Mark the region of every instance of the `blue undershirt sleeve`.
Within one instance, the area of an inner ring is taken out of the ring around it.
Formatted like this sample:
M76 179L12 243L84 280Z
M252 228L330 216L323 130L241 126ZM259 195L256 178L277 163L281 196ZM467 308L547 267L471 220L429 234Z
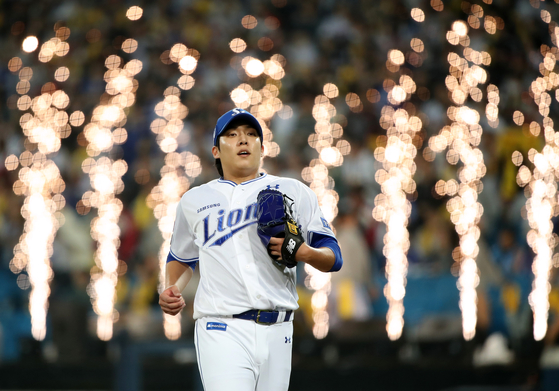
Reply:
M331 249L334 253L335 257L335 262L329 272L335 272L340 270L343 264L342 254L340 248L336 239L331 236L313 232L309 245L314 248L326 247Z
M179 259L179 258L173 255L171 251L170 251L168 255L166 263L168 263L172 261L177 261L181 263L186 264L191 267L194 272L196 265L198 261L198 258L197 258L186 260Z

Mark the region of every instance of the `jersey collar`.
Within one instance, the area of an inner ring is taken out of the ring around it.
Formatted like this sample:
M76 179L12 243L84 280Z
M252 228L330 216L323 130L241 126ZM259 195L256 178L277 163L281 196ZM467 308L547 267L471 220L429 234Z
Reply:
M265 173L260 173L260 176L256 178L243 182L239 185L245 185L259 180L267 176L267 174ZM222 183L232 185L230 186L236 187L237 185L238 184L232 181L223 179L223 177L222 177L218 179L218 183Z

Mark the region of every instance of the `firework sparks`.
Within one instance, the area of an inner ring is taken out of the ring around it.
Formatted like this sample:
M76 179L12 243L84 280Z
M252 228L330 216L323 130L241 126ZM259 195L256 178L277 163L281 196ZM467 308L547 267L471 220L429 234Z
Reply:
M310 186L317 196L320 208L330 224L338 213L337 205L340 198L334 188L334 180L328 174L328 168L342 165L344 156L350 152L350 146L348 142L340 139L343 133L342 126L332 120L336 115L336 109L329 99L335 99L340 94L337 86L328 82L323 89L324 94L316 97L312 112L313 116L316 121L315 132L309 136L308 144L318 152L318 158L311 161L309 167L303 168L302 177ZM305 283L307 288L314 290L311 301L313 313L313 333L316 339L322 339L326 337L329 331L328 298L331 288L331 274L321 272L309 265L305 265L306 276Z
M404 309L403 301L406 291L406 280L408 269L407 253L410 246L409 233L407 227L412 208L411 203L408 198L412 198L416 192L416 184L413 178L416 170L414 159L417 155L417 150L423 142L420 132L423 125L421 119L415 115L415 106L407 102L418 89L416 84L409 72L402 72L397 82L387 78L383 84L390 105L384 106L381 111L380 126L387 131L386 136L377 137L377 147L374 153L375 159L383 164L383 168L376 172L375 179L381 186L381 194L377 195L373 212L373 219L385 223L387 231L385 235L383 252L386 257L386 271L387 283L383 289L389 305L386 329L390 339L395 340L401 337L404 323ZM414 67L422 66L425 48L423 41L414 37L410 42L411 52L404 53L397 49L388 50L386 65L389 72L397 73L407 60ZM419 23L425 22L425 12L419 8L412 8L411 13L412 19ZM370 89L367 93L367 99L374 104L381 99L378 90Z
M408 219L411 213L411 204L406 194L411 195L416 191L416 185L413 178L416 168L414 159L417 154L418 134L422 127L422 122L419 117L411 115L403 108L396 109L388 104L382 109L381 126L387 130L387 136L379 139L387 142L375 150L375 158L384 165L375 175L375 179L381 186L382 193L375 198L375 207L373 211L373 217L378 221L386 223L387 231L384 238L385 244L383 251L387 259L386 272L388 281L384 289L389 305L387 316L387 330L389 338L393 340L397 339L401 336L404 322L403 317L404 312L403 299L405 295L406 278L408 265L407 260L407 252L410 246L409 235L407 228ZM388 98L392 105L398 105L409 98L416 89L415 81L406 75L401 75L399 82L388 92Z
M21 212L26 221L23 232L19 242L14 249L14 257L10 264L10 269L15 273L20 273L25 269L28 273L18 275L18 285L23 289L31 288L29 304L33 337L37 340L44 340L46 333L46 319L50 289L49 283L54 276L50 263L56 231L64 222L63 215L58 211L65 206L65 198L60 194L65 188L65 184L55 163L47 157L56 153L61 148L61 140L70 134L69 116L64 109L69 105L69 97L61 90L56 90L52 82L45 84L41 89L41 94L32 99L26 94L30 89L33 72L31 67L22 67L22 59L15 57L9 61L9 69L14 73L18 72L19 78L16 89L21 96L17 101L17 108L22 111L32 110L20 116L20 125L26 138L26 149L19 158L13 155L7 157L5 165L8 170L15 170L20 164L19 179L13 185L14 194L26 196ZM43 45L37 59L42 62L48 62L55 56L63 56L68 52L69 44L55 36ZM27 37L22 44L24 52L34 52L38 46L37 37ZM67 32L61 37L67 40L70 30L64 27Z
M543 118L542 122L543 128L537 121L532 121L528 127L531 134L536 137L543 133L546 145L541 152L531 149L528 154L528 159L533 165L533 172L523 163L523 155L516 150L512 156L513 164L520 166L517 176L518 186L525 187L526 203L526 215L531 229L527 235L527 240L535 255L532 267L534 278L529 300L534 315L533 332L535 340L541 340L546 336L549 307L549 283L553 261L553 252L557 242L553 234L553 226L551 219L558 214L557 181L559 177L559 150L558 145L559 135L554 129L554 121L549 117L551 100L550 91L555 90L556 99L558 95L559 77L554 71L556 65L557 45L557 28L550 30L551 40L556 47L551 48L546 45L541 46L542 61L539 65L541 76L532 82L529 89L540 114ZM513 114L513 121L520 127L524 124L525 117L519 110ZM541 13L542 20L546 23L551 23L551 15L543 9Z
M100 104L94 108L91 120L84 128L83 135L87 144L86 151L89 156L82 164L82 170L89 175L92 190L85 192L77 205L78 212L84 214L92 208L97 208L98 216L91 221L91 237L98 243L94 257L96 265L91 269L91 281L88 287L88 292L92 300L94 310L97 315L97 336L102 340L111 340L113 333L113 323L117 321L119 315L114 307L119 265L118 254L120 230L118 223L124 204L115 196L124 190L122 177L129 168L124 160L113 160L101 154L110 152L114 145L123 144L127 138L127 132L124 126L128 120L124 109L133 106L138 83L133 77L142 70L142 62L134 58L123 65L123 59L116 55L110 55L105 62L106 71L104 77L108 99L102 99ZM128 10L127 17L132 20L138 20L142 12L132 7ZM77 125L83 122L83 113L73 113L71 120ZM122 50L131 52L127 45Z
M153 188L147 199L148 206L153 208L155 216L158 220L158 226L164 239L159 255L160 272L159 279L159 293L164 289L165 277L165 266L170 246L177 206L182 195L188 190L190 183L188 177L193 179L201 173L201 165L199 157L189 152L176 153L178 146L177 138L183 129L183 119L188 115L188 108L180 102L180 89L171 85L164 92L165 98L155 106L155 112L159 117L152 122L150 128L157 136L156 140L161 149L165 154L165 164L161 170L161 178L157 186ZM195 49L190 49L182 44L176 44L169 50L171 61L177 63L180 71L185 74L178 79L178 86L183 90L189 90L194 84L194 79L191 75L196 68L200 55ZM181 336L180 314L173 316L164 313L164 331L167 339L176 340Z
M489 65L492 57L486 52L478 52L469 47L468 25L464 21L458 20L452 23L451 29L447 34L447 40L452 45L460 44L463 48L463 57L451 51L447 57L450 72L445 81L451 99L456 106L450 106L447 113L452 125L443 127L439 134L429 139L429 145L423 153L428 162L433 160L432 152L439 153L447 150L446 159L450 164L455 165L460 161L464 164L458 171L459 182L453 179L447 181L439 180L435 187L435 192L441 197L447 195L453 197L447 203L447 209L460 239L460 246L453 251L453 258L459 265L459 277L457 285L460 291L460 299L459 303L462 314L463 337L467 340L474 338L477 319L477 297L476 288L479 283L479 278L476 258L479 252L477 241L480 237L479 222L483 212L483 206L476 200L483 187L481 181L486 172L483 155L478 146L481 141L482 131L479 112L467 106L466 102L469 97L476 102L480 102L483 94L478 86L487 82L487 72L479 65ZM498 119L499 89L490 83L487 87L486 117L490 126L498 127ZM472 9L474 16L483 14L476 4Z

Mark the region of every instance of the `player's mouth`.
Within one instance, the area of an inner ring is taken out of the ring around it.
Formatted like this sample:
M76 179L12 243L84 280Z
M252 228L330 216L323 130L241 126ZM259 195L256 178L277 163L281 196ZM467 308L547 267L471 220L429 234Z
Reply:
M237 155L240 156L249 156L250 154L250 152L246 150L243 150L239 151Z

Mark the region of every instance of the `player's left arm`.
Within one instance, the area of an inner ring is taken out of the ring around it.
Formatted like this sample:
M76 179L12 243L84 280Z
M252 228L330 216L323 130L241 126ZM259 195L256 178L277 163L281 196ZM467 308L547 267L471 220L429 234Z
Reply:
M334 272L340 270L343 264L343 261L340 248L331 228L320 209L316 195L311 189L301 183L298 194L295 198L295 203L299 211L296 223L307 232L307 237L305 242L300 246L295 254L295 260L298 262L304 262L323 272ZM271 237L269 247L272 255L281 257L281 251L284 240L284 238Z
M336 255L333 249L326 247L313 248L306 243L303 243L299 248L295 256L296 261L300 262L304 262L309 264L320 271L324 272L337 271L333 270L336 263ZM281 249L284 239L284 238L271 237L270 242L271 254L281 257ZM341 257L341 253L338 244L333 240L332 246L337 246L339 254L339 260L340 264L344 262Z

